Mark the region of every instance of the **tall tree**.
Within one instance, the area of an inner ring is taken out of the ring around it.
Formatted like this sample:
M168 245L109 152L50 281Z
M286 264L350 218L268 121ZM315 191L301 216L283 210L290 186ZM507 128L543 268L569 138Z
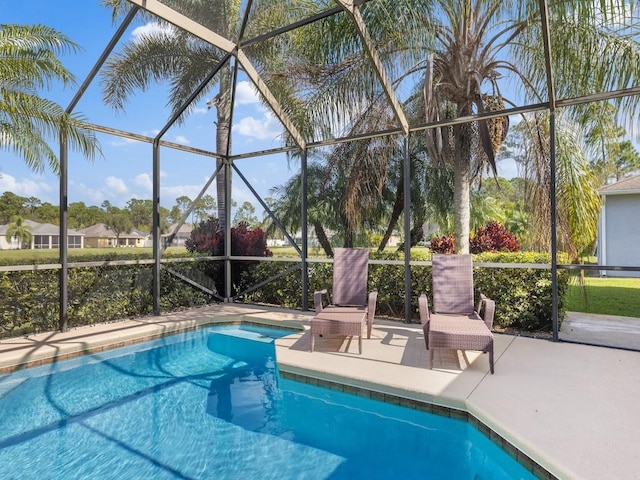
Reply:
M246 201L236 210L233 221L233 225L239 225L242 223L246 224L250 229L254 229L258 228L259 224L258 218L255 214L255 208L250 202Z
M556 123L556 153L557 199L556 219L558 236L561 247L569 253L573 262L593 248L596 237L601 201L597 189L600 185L586 154L587 149L579 128L566 116L558 116ZM520 123L517 128L521 151L519 159L525 180L525 205L530 214L531 227L530 236L533 248L545 251L550 243L550 234L549 219L552 215L549 194L550 177L549 160L549 124L547 116L541 113L536 113L528 117L527 121Z
M11 239L15 237L18 243L18 248L25 248L25 245L29 246L33 235L29 226L25 225L23 217L18 216L14 216L11 223L7 226L5 237L8 242L11 242Z
M35 221L42 223L48 223L56 225L59 221L59 207L55 206L48 202L44 202L39 206L35 212ZM71 217L69 222L71 225Z
M630 140L624 140L618 144L618 147L613 156L613 162L615 166L615 178L617 182L624 177L635 173L640 172L640 155Z
M421 88L406 97L406 112L421 112L422 122L434 123L435 127L424 131L429 158L452 172L454 192L454 217L457 252L467 252L470 226L470 187L473 180L486 171L496 174L495 155L507 132L507 118L469 122L453 122L452 126L438 127L440 122L503 109L505 104L537 103L546 97L547 83L539 2L524 0L437 0L432 2L398 0L394 2L367 2L360 7L369 35L373 39L386 76L398 91L405 81L418 79ZM349 15L329 17L306 28L303 34L291 35L290 42L294 47L284 61L275 62L273 81L284 78L281 90L289 95L292 108L301 103L309 125L330 125L329 132L344 132L362 116L381 111L378 103L386 97ZM552 3L549 16L557 97L564 98L624 88L640 76L640 49L635 37L623 34L635 15L635 5L621 0L603 2L581 1ZM630 118L638 102L638 96L628 96L616 101L621 113ZM504 92L506 83L500 80L505 74L520 85L522 99L506 98L506 93L513 94L513 87ZM575 118L585 122L584 110L574 109ZM327 129L311 128L313 134L325 133ZM283 77L282 72L296 72Z
M153 216L153 205L151 199L138 199L132 198L127 203L125 207L135 228L138 228L147 231L151 231L152 220Z
M116 245L119 245L119 240L122 233L130 233L134 227L133 223L127 212L115 209L106 215L105 222L106 227L113 231L116 236Z
M66 87L73 85L74 77L62 64L58 56L77 51L79 47L62 33L43 25L28 25L0 24L0 101L0 149L12 152L23 159L32 170L40 172L48 165L54 173L59 173L59 161L49 142L64 137L71 148L78 151L91 161L99 151L99 145L94 132L82 126L83 118L80 114L68 114L61 106L42 96L42 91L59 82Z
M209 194L205 194L195 203L193 211L193 219L192 223L196 224L207 219L215 213L216 205L215 199Z
M0 224L6 224L15 216L23 216L25 212L24 206L28 199L24 197L14 194L13 192L5 191L0 197Z
M118 109L124 109L127 99L138 91L146 91L153 83L168 82L170 86L168 102L172 110L171 115L178 113L197 87L217 68L226 55L219 49L159 19L154 18L161 28L151 29L137 39L126 41L121 50L108 61L103 71L103 97L106 103ZM191 106L179 116L178 123L184 122L187 116L199 102L216 109L216 153L226 157L230 151L231 133L231 66L227 61L203 90L197 94ZM207 26L223 37L230 38L239 27L240 0L210 1L206 0L186 1L175 2L183 14L205 22ZM224 170L220 170L216 180L219 228L224 229L226 225L226 180ZM111 8L116 18L129 7L127 0L103 0L102 4ZM217 158L216 168L221 168L223 161ZM217 91L211 99L212 92L217 86Z
M333 257L333 250L326 229L337 229L342 227L340 217L335 208L338 204L336 191L323 181L324 173L324 168L313 161L308 167L308 198L307 213L308 221L312 226L316 236L327 257ZM301 212L302 200L302 178L300 174L295 174L283 185L273 187L270 192L272 196L270 207L275 216L290 233L295 235L301 228L302 224ZM277 229L277 224L268 219L266 231L267 236L273 236Z

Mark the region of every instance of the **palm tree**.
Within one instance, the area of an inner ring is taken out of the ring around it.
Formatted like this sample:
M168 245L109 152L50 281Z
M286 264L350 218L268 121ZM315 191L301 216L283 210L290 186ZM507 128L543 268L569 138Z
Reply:
M362 5L361 10L387 76L395 89L420 75L421 95L409 95L404 108L410 112L422 112L421 118L428 123L463 117L503 109L505 104L517 104L516 99L506 98L500 78L506 73L520 82L524 103L545 101L547 88L539 2L523 0L437 0L433 2L399 0L392 2L369 2ZM384 92L364 51L363 45L348 15L326 18L292 36L290 56L276 64L273 79L285 81L282 90L294 98L288 103L293 107L302 102L309 125L331 125L330 131L344 131L344 124L355 127L361 117L381 112L380 102L385 100ZM622 0L596 2L586 1L554 2L549 9L557 97L569 98L594 92L625 88L640 76L640 49L634 37L616 32L633 14L632 7ZM477 176L486 171L496 174L495 155L507 133L508 119L499 117L493 120L470 122L425 130L429 158L452 172L454 192L454 220L457 252L467 252L470 227L470 185ZM630 119L639 97L630 96L618 101L621 111ZM363 133L352 127L348 133ZM320 134L325 131L318 128L313 133Z
M316 236L327 257L333 257L333 250L325 229L336 229L342 227L340 215L335 208L340 202L336 197L341 194L333 185L325 183L325 168L321 165L312 161L308 167L308 206L307 213L308 222L312 225ZM283 185L273 187L270 191L272 196L270 207L273 213L290 232L297 232L301 227L301 211L302 188L301 175L297 174L292 177ZM265 232L268 236L274 234L277 229L276 222L267 222Z
M177 114L194 92L219 65L225 56L224 52L184 31L173 27L160 19L156 19L161 28L149 31L136 40L130 40L123 45L122 50L107 62L103 71L104 101L117 109L124 109L127 99L137 91L146 91L153 83L168 81L171 86L168 101L173 114ZM216 153L227 157L231 147L231 103L232 73L230 63L226 62L220 69L218 73L194 99L192 105L208 100L207 107L216 109ZM239 26L241 0L206 1L179 2L181 13L192 18L206 19L208 27L226 38L231 38ZM226 223L226 183L224 171L220 169L216 181L219 228L224 230ZM112 8L115 18L129 7L127 0L103 0L103 4ZM178 123L183 122L191 109L187 109L178 118ZM219 158L215 163L218 170L223 164ZM217 85L217 92L211 99L212 91Z
M20 249L24 248L24 245L30 245L31 240L32 236L31 228L24 223L24 219L19 216L14 216L11 223L7 225L5 237L9 243L14 236L18 242L18 246Z
M83 117L77 114L70 114L57 104L41 96L40 91L59 81L65 88L74 84L74 77L61 63L57 56L78 50L78 46L62 33L42 25L25 25L5 24L0 26L0 113L0 149L11 151L24 159L28 166L35 171L41 172L47 163L54 173L59 173L59 160L47 141L65 138L71 148L80 152L89 160L93 160L99 148L94 132L83 127Z
M563 250L569 253L570 261L576 261L593 247L596 238L601 201L597 190L600 185L586 153L587 147L580 126L571 120L568 115L559 116L556 123L556 152L557 196L558 205L556 215L558 239ZM525 204L530 212L532 248L545 251L550 241L549 217L551 219L551 208L549 199L550 171L548 167L549 149L549 122L545 114L538 113L529 117L517 127L522 153L519 159L525 181Z

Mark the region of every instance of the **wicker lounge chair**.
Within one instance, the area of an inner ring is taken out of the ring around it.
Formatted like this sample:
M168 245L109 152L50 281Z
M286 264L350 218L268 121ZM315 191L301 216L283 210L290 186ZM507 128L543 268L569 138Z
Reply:
M481 294L477 307L474 311L473 268L471 255L448 255L434 254L432 259L433 295L433 312L430 313L426 294L422 294L419 299L419 311L425 337L426 348L429 352L431 369L433 365L433 352L435 348L462 350L475 350L484 352L489 354L490 373L494 374L494 339L491 331L495 309L495 302Z
M314 292L314 304L316 316L311 321L311 348L312 352L314 335L353 335L359 332L359 344L361 353L362 322L366 320L367 328L367 338L371 338L371 332L377 301L377 291L373 291L367 294L368 262L368 249L336 248L334 253L332 294L326 289Z

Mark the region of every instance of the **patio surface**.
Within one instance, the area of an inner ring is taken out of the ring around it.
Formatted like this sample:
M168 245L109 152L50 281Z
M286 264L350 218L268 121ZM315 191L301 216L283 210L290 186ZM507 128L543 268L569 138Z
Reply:
M473 352L462 353L453 351L436 352L434 370L428 370L428 358L420 326L376 319L371 339L363 341L363 354L358 354L357 339L316 338L315 353L309 353L309 325L312 313L254 307L245 305L225 304L164 315L80 328L64 333L39 334L0 342L0 372L10 370L17 365L47 362L51 357L64 358L80 351L103 349L214 322L245 321L289 326L299 329L296 333L276 341L278 366L282 372L364 388L383 395L387 394L467 411L557 477L563 479L640 479L640 456L636 453L640 442L640 381L640 353L635 351L503 335L495 335L496 375L489 375L488 356Z

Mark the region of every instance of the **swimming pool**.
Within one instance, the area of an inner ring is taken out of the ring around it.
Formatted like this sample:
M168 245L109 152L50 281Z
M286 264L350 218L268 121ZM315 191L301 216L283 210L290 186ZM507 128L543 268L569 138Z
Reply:
M205 479L274 478L283 479L424 478L489 479L534 478L529 472L467 423L285 379L279 378L274 358L273 339L287 332L256 327L216 326L0 376L0 477L10 479Z

